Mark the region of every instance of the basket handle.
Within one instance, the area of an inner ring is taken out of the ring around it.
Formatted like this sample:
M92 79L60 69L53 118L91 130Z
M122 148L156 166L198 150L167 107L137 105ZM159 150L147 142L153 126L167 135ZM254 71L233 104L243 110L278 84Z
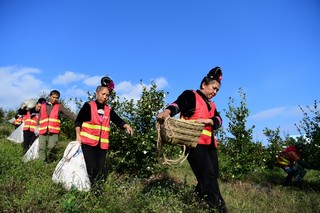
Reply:
M161 164L166 165L175 165L183 163L187 158L189 154L190 150L189 148L187 151L186 153L186 145L178 144L176 145L182 147L183 147L183 152L179 159L172 160L167 158L163 150L163 145L164 143L161 138L160 133L160 125L161 125L157 120L156 124L157 132L158 132L157 143L157 147L158 151L163 153L164 162ZM166 122L169 117L168 117L162 122L164 123Z
M163 164L166 165L175 165L183 163L187 158L189 154L190 150L189 148L187 152L186 151L186 145L182 145L178 144L176 145L183 147L183 153L180 158L179 158L175 160L171 160L167 158L166 157L164 152L163 154L164 160Z

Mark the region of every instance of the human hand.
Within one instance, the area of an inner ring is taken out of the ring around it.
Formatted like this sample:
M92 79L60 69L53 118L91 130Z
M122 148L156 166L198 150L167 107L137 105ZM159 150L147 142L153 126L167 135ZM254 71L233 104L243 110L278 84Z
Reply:
M171 117L170 116L171 111L167 109L157 115L157 119L159 122L163 122L167 117Z
M201 123L207 125L213 125L213 120L211 119L205 119L199 118L201 119L197 119L196 122Z
M125 128L127 133L131 136L133 136L133 130L130 125L126 124L122 127Z
M77 133L76 138L76 142L77 140L80 144L81 142L81 138L80 134L78 135Z

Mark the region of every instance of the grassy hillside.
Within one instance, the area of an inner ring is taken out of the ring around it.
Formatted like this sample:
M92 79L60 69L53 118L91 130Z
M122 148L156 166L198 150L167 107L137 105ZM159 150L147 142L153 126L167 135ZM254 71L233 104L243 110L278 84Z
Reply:
M2 134L0 141L0 211L5 212L129 212L160 212L207 212L204 205L196 201L192 194L195 183L195 179L187 163L178 166L170 167L168 171L156 175L148 179L141 179L125 174L121 175L111 171L105 181L100 187L89 192L67 191L60 186L53 183L51 179L54 170L68 142L61 142L56 153L58 159L48 164L38 161L34 161L26 163L22 162L22 146L7 140ZM279 184L286 175L280 170L273 173L267 173L263 172L252 174L242 181L220 183L221 190L227 204L230 213L246 213L255 212L259 213L282 212L311 213L320 212L320 174L316 171L308 171L302 188L294 187L284 187Z

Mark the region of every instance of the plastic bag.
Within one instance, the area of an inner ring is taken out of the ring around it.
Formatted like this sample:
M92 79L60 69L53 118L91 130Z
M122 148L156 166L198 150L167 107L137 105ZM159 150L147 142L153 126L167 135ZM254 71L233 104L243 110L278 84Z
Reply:
M23 157L23 162L27 162L31 160L35 160L39 158L39 138L37 138L33 143L26 153Z
M64 155L57 165L53 174L52 179L55 183L59 184L59 183L63 185L67 190L76 189L80 191L90 191L91 185L87 172L87 170L83 154L81 147L81 143L77 141L71 141L68 145L64 152Z
M40 126L38 124L35 128L34 132L37 137L39 134L39 130Z
M11 124L15 124L15 119L16 121L15 117L13 117L9 120L7 121Z
M17 143L23 143L24 138L23 136L23 132L24 122L22 122L22 124L10 134L7 138L7 139Z
M25 100L23 104L28 108L26 109L30 109L35 107L37 102L37 100L35 99L29 99Z

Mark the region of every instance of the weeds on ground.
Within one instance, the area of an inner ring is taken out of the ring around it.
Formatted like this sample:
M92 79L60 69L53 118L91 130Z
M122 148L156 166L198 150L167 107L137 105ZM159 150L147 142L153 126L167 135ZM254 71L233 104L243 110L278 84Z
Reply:
M118 174L112 171L98 184L90 192L66 191L62 186L54 184L51 178L56 165L62 156L67 143L63 142L58 147L56 154L56 159L49 163L38 161L22 162L22 148L20 144L16 144L5 139L0 139L0 209L4 212L109 212L151 213L174 212L188 212L201 213L208 212L205 205L197 201L193 195L193 189L196 183L195 178L187 162L177 166L171 166L148 178L140 178L127 174ZM309 171L306 176L303 187L299 188L294 186L284 187L280 185L285 175L282 171L261 171L247 176L243 181L220 182L221 193L225 200L230 213L248 213L292 212L296 213L319 212L320 206L320 175L318 171Z

